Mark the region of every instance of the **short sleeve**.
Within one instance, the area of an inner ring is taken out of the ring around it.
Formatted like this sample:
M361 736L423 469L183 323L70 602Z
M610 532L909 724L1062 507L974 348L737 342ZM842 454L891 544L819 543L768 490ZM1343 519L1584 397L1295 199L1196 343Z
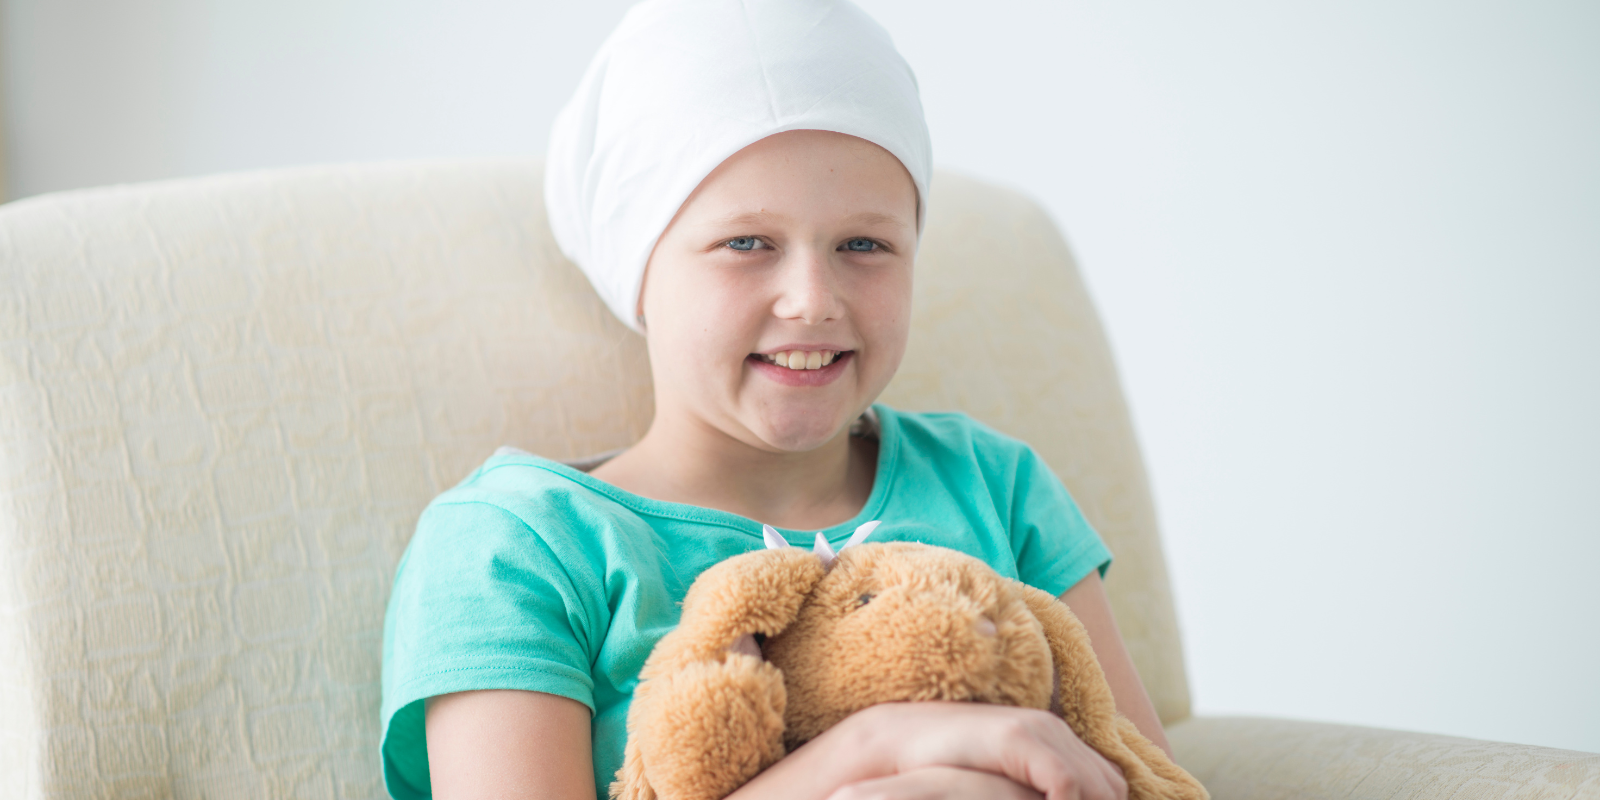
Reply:
M1098 534L1088 522L1064 485L1030 447L1020 445L1012 495L1010 530L1020 580L1058 597L1096 569L1103 578L1113 558Z
M516 689L545 692L573 699L595 708L590 667L602 628L585 611L583 576L573 576L525 520L488 501L436 502L425 511L397 572L385 620L383 667L384 772L391 795L400 798L428 796L430 786L423 715L425 698L453 692L488 689Z

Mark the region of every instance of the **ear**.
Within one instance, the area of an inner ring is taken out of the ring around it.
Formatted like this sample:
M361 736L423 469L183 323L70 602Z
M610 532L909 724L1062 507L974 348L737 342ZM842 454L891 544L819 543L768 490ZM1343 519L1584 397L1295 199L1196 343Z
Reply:
M1204 787L1137 730L1131 721L1116 712L1115 701L1083 625L1063 602L1045 592L1018 582L1016 586L1043 629L1052 654L1057 680L1052 707L1084 742L1121 768L1128 783L1130 800L1145 798L1169 798L1173 800L1204 800L1209 797Z
M755 633L767 637L777 636L794 621L804 600L826 572L821 560L806 549L788 548L753 551L725 560L704 571L691 586L683 602L683 612L678 627L657 644L649 660L655 671L671 670L696 661L718 660L742 637Z

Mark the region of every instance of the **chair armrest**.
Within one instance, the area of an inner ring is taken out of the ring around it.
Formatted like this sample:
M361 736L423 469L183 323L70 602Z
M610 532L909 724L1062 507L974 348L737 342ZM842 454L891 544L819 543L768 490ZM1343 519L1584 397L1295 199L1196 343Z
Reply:
M1195 717L1170 725L1166 731L1178 762L1206 786L1215 800L1263 800L1285 798L1361 800L1481 798L1543 800L1600 799L1600 755L1571 751L1390 730L1276 719Z

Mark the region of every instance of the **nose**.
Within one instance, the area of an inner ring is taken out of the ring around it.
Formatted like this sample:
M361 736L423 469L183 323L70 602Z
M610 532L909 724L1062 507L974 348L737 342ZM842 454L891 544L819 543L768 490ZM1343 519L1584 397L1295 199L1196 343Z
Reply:
M780 270L778 296L772 310L778 318L802 321L808 324L817 324L842 317L843 305L840 299L830 252L803 247L798 252L794 252Z

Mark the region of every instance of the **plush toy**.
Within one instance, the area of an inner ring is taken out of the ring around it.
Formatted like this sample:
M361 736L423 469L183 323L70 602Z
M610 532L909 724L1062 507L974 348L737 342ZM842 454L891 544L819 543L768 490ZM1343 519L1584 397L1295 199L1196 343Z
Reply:
M680 625L658 642L643 668L629 713L625 760L609 793L619 800L720 800L776 761L856 711L884 702L941 700L983 702L1055 711L1085 743L1122 768L1132 799L1205 800L1207 791L1119 714L1082 625L1056 597L1000 575L982 561L947 548L904 542L860 544L876 523L862 526L837 556L819 534L815 552L789 547L775 530L767 528L768 549L735 556L704 571L686 594Z

